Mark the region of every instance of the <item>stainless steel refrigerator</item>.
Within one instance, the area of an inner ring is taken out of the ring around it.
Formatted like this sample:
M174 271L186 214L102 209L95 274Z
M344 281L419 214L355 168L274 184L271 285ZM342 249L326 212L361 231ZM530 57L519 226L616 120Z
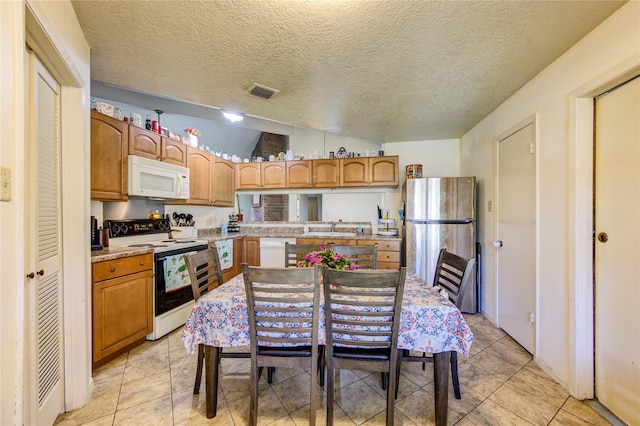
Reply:
M406 180L404 194L405 210L404 249L407 271L415 273L432 284L440 248L445 248L450 252L466 258L476 258L476 177L452 177L450 178L418 178ZM478 287L475 270L473 271L472 280L468 285L461 308L463 312L475 313L478 309Z

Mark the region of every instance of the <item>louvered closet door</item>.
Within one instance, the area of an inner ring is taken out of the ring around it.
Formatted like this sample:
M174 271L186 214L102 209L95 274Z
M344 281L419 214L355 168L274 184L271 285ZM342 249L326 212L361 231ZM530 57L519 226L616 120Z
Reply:
M60 90L58 84L32 53L29 59L30 66L29 95L29 129L28 134L29 152L28 163L29 195L29 243L27 247L28 264L33 270L27 271L28 317L28 335L26 341L29 360L27 365L28 381L26 392L28 424L51 425L63 408L63 352L61 226L60 157ZM35 273L31 279L31 272Z

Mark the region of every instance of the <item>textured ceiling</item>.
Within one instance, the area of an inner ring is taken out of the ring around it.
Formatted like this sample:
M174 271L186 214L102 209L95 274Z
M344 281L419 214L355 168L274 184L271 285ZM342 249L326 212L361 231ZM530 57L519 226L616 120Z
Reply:
M91 49L91 76L93 80L194 103L241 111L254 116L379 142L457 138L464 134L497 106L620 7L624 1L548 1L314 0L259 0L221 1L76 1L72 2ZM254 81L281 91L269 101L244 94Z

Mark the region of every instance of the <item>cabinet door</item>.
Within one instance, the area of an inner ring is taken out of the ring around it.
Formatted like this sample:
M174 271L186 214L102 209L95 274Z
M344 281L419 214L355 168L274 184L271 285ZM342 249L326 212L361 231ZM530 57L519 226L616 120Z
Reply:
M378 269L397 270L400 268L400 240L358 240L358 245L371 245L378 244Z
M259 189L261 186L261 172L260 163L237 163L236 173L236 189Z
M393 186L397 187L399 182L398 169L398 156L389 156L385 157L374 157L368 158L369 162L369 167L368 186Z
M129 155L135 155L156 160L160 160L161 148L161 137L160 135L132 125L129 128Z
M127 200L128 184L128 164L127 160L128 148L128 131L129 127L126 123L101 114L95 111L91 111L91 199L107 201L122 201Z
M286 175L285 162L263 162L262 164L261 177L262 183L261 187L264 189L271 188L286 188Z
M299 188L301 187L306 188L312 186L312 161L286 161L286 184L287 188Z
M93 359L94 363L139 340L144 339L147 334L151 333L153 328L152 299L153 274L151 269L146 271L94 283L92 299L93 305Z
M214 157L213 174L213 205L221 207L233 207L235 202L234 197L234 163L228 161L218 157Z
M191 147L187 147L187 165L189 169L190 189L190 195L187 204L204 205L212 205L213 167L213 160L210 153Z
M243 243L243 261L251 266L260 266L260 238L256 237L245 237Z
M340 187L358 187L367 186L368 180L368 172L369 158L354 158L352 159L340 159L341 170L340 183Z
M321 188L323 187L334 188L340 186L340 165L339 160L312 160L313 174L313 186Z
M161 137L161 151L160 160L163 162L185 167L187 166L187 145L186 145L179 141L164 137Z

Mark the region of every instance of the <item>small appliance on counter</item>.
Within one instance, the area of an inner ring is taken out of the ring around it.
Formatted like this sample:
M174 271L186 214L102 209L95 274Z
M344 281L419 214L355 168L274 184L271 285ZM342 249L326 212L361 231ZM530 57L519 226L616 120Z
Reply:
M384 236L398 236L398 231L396 225L396 219L378 219L378 229L377 234Z
M98 225L97 219L95 216L91 216L90 224L91 240L91 251L102 250L103 246L101 242L101 230L99 230Z
M239 224L239 220L237 215L229 215L229 219L227 227L227 231L230 232L239 232L240 230Z

